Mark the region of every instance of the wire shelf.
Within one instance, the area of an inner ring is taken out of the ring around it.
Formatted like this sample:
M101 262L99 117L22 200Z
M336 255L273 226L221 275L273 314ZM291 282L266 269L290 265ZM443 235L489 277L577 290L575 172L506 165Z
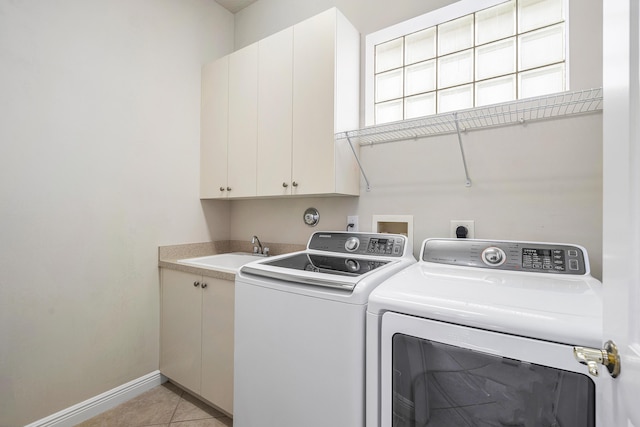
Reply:
M592 113L603 109L603 93L602 88L586 90L560 93L556 94L525 99L511 102L441 114L386 124L378 125L335 134L335 139L346 139L356 141L361 145L372 145L458 132L456 122L462 132L479 129L525 123L531 121L581 114Z

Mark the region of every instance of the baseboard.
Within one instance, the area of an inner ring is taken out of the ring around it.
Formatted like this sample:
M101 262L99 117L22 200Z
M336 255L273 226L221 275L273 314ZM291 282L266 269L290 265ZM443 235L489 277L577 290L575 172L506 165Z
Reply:
M160 374L160 371L155 371L99 395L67 408L47 417L29 424L24 427L72 427L139 395L165 382L167 378Z

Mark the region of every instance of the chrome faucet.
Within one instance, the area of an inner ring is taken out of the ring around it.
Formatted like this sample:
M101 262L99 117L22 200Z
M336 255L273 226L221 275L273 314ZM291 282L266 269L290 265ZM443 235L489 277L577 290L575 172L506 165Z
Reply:
M254 246L253 250L254 254L268 256L269 251L269 247L264 247L264 249L259 239L255 234L252 238L251 243L255 245Z

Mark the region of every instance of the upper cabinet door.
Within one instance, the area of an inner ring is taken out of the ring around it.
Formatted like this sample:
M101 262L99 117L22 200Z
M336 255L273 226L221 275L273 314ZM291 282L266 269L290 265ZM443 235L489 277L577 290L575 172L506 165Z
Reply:
M256 196L257 138L258 45L255 43L233 53L229 57L229 127L228 150L228 198Z
M334 159L334 92L335 53L336 9L331 9L294 26L293 63L293 178L294 184L293 194L310 194L333 193L335 180Z
M226 196L227 178L227 151L228 129L228 110L229 94L228 89L229 67L229 57L227 56L206 65L202 69L201 117L200 187L200 198L217 198Z
M293 159L292 166L293 194L359 194L359 174L353 154L344 141L335 142L334 135L339 131L358 128L359 119L358 109L359 101L359 33L337 9L333 8L294 26L293 65Z
M274 196L291 194L292 133L293 91L293 28L291 27L262 40L258 44L258 135L257 156L259 160L257 164L257 196Z

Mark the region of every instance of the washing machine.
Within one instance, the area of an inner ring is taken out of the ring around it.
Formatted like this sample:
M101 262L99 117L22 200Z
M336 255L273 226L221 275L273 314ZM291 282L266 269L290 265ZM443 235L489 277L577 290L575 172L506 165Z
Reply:
M367 314L367 427L523 426L602 427L597 420L595 396L599 381L597 367L591 363L591 372L586 365L589 361L584 355L591 348L602 348L602 283L591 276L587 251L578 245L530 242L453 239L426 239L422 245L419 262L400 272L376 288L370 296Z
M416 262L405 236L392 234L337 232L317 232L312 235L304 251L266 258L243 266L235 279L234 427L359 427L365 424L365 330L367 301L372 290L389 277Z

